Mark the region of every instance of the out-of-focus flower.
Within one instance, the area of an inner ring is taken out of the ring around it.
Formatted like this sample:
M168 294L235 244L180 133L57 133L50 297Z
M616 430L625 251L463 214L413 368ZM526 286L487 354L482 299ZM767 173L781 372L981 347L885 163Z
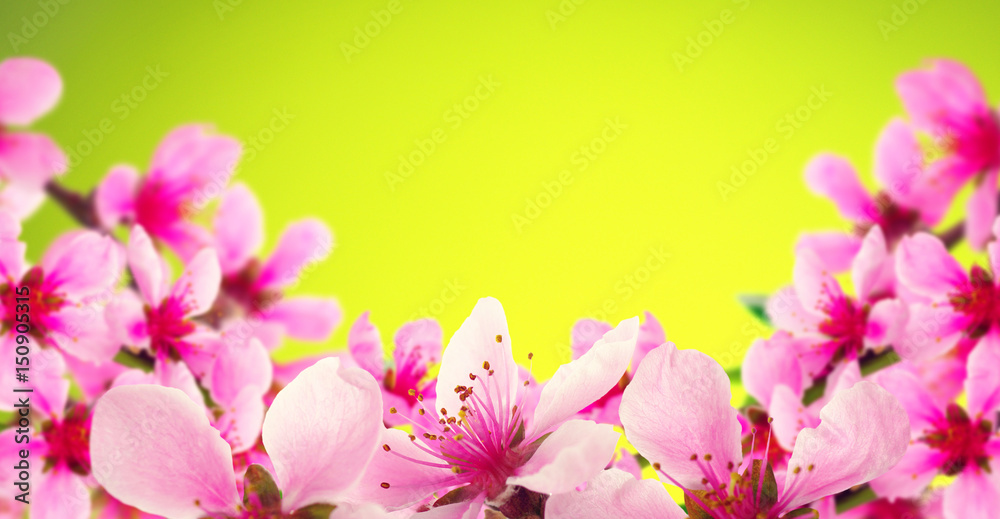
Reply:
M434 319L422 319L405 324L396 333L394 338L393 363L386 367L384 349L378 330L369 320L369 313L365 312L356 321L349 332L348 345L353 361L370 373L379 381L383 391L384 421L389 426L398 426L418 418L418 411L423 408L412 395L419 393L426 398L436 398L435 388L427 376L430 366L440 361L442 347L442 330Z
M333 250L333 237L328 227L317 219L306 219L289 225L279 239L277 246L267 259L257 258L263 238L263 213L253 193L243 184L236 184L227 191L221 201L214 223L214 241L223 275L221 289L208 318L221 321L220 327L228 329L227 334L258 337L268 348L275 348L286 335L298 340L325 341L342 320L342 311L336 300L329 297L285 296L282 291L297 284L307 267L326 258Z
M602 423L621 425L618 412L622 395L638 366L647 353L667 341L661 323L649 312L645 312L645 321L640 327L635 351L629 368L616 385L597 401L583 409L579 414L583 417ZM610 324L593 319L582 319L575 324L571 333L572 343L572 358L577 359L583 355L612 328Z
M211 233L190 220L193 215L221 192L233 174L241 151L241 143L232 137L209 134L210 128L202 125L186 125L175 129L166 136L155 151L147 175L141 176L135 168L125 165L114 166L97 188L94 201L96 213L102 226L109 229L121 223L141 225L150 236L162 241L187 262L202 249L214 245Z
M944 156L928 165L929 184L942 196L953 197L966 182L973 181L976 185L975 192L967 203L966 236L973 248L982 248L990 238L990 227L997 214L998 173L1000 173L1000 124L996 111L989 106L981 85L969 69L954 60L932 60L929 68L915 70L903 74L896 80L896 89L914 125L932 136L945 152Z
M363 471L377 446L381 424L380 392L374 380L363 370L342 367L337 359L326 359L307 369L278 395L263 424L263 443L273 463L274 475L259 465L252 465L245 476L242 501L238 493L230 446L210 424L202 408L177 389L148 385L140 385L112 388L95 407L91 437L91 453L96 479L115 499L149 513L162 515L173 519L287 517L295 513L330 513Z
M837 392L821 412L819 427L799 431L781 489L765 459L742 458L741 429L736 410L730 406L729 380L723 369L707 355L694 350L679 351L672 343L667 343L647 355L623 397L621 415L628 439L659 473L684 490L689 513L695 517L712 517L716 519L776 518L820 499L873 479L892 467L905 453L909 437L909 423L904 409L891 394L874 384L862 381L850 388ZM664 488L649 486L646 491L665 494Z
M543 500L533 496L568 492L603 470L612 459L620 436L611 426L572 418L583 408L600 398L623 376L633 353L639 329L637 317L623 322L578 359L561 367L543 389L532 416L524 416L526 391L518 381L518 366L514 363L505 315L497 299L482 299L445 348L437 385L436 407L419 411L412 435L397 429L385 429L381 441L383 449L375 455L357 491L363 500L382 503L389 509L405 508L435 495L439 498L427 516L443 513L476 518L485 503L508 516L518 517L532 511L538 513Z
M61 96L63 85L59 74L50 64L37 59L20 57L7 59L0 63L0 209L19 219L27 218L41 203L45 198L44 186L52 177L66 172L67 162L65 155L51 138L44 134L24 132L12 132L7 128L28 126L53 108Z

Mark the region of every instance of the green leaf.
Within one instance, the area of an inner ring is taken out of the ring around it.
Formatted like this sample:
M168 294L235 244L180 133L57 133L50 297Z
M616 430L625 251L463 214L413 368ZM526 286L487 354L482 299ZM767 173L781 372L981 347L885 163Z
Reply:
M879 498L872 489L867 485L856 491L849 491L839 494L836 498L836 512L840 514L857 507L872 502Z
M867 376L901 361L901 357L893 349L888 349L883 352L860 359L860 368L863 376Z
M336 509L336 505L324 504L314 504L297 510L291 514L290 519L329 519L330 514Z
M243 502L247 509L280 514L282 496L271 474L262 466L258 464L252 464L247 468L244 478L244 497Z
M153 371L154 364L154 360L147 355L134 353L124 348L122 348L115 356L113 359L117 363L130 368L136 368L148 373Z
M769 297L770 296L759 294L742 294L737 296L738 301L752 314L762 322L771 328L772 323L766 312L766 303Z

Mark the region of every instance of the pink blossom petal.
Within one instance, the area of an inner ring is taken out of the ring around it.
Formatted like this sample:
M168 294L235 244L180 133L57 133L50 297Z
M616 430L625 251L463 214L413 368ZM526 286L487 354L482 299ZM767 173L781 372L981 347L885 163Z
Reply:
M87 231L78 234L71 239L47 250L41 261L41 265L48 281L58 286L61 292L70 297L78 299L96 295L109 295L121 277L122 264L118 252L118 248L112 238L92 231Z
M747 392L761 403L765 408L769 408L771 396L776 386L785 384L795 395L801 395L803 384L802 368L791 344L791 336L785 332L778 331L769 340L757 339L751 345L743 361L742 368L742 382Z
M440 362L443 346L443 334L440 326L435 319L421 319L404 324L395 334L393 356L398 376L404 373L418 380L425 376L429 364Z
M403 429L382 429L379 434L379 445L389 445L390 451L376 449L375 454L366 468L362 477L351 493L352 500L366 502L377 502L391 510L401 509L420 502L442 488L442 481L450 480L454 475L449 468L439 468L441 460L418 448ZM389 484L389 488L383 488L382 482ZM403 457L415 459L417 464Z
M517 469L516 475L507 479L507 485L518 485L533 491L545 494L555 494L572 491L578 486L584 483L604 470L614 457L616 445L621 436L610 424L598 424L584 420L570 420L565 422L543 441L538 449L526 463Z
M615 517L626 519L683 519L688 517L673 500L661 483L653 479L638 480L628 473L619 470L612 469L601 472L589 482L585 490L578 492L570 492L551 496L546 504L545 517L549 519L604 519Z
M73 379L80 388L85 401L94 401L110 387L113 380L128 368L116 362L109 362L97 363L80 360L69 354L65 359Z
M194 403L207 412L204 397L193 375L184 363L170 360L156 362L153 372L145 372L139 369L130 369L123 372L113 381L112 387L136 385L154 385L178 389L184 393Z
M639 330L639 319L636 317L622 321L614 330L607 333L586 353L578 359L559 367L551 379L545 384L529 428L529 437L536 438L554 428L603 396L617 384L627 370L633 354Z
M325 297L296 296L282 299L265 311L266 320L280 324L287 335L295 339L306 341L326 341L343 320L343 311L336 299Z
M579 319L574 325L571 331L571 350L573 359L577 359L587 352L603 335L614 328L611 325L605 322L594 319Z
M940 451L933 449L922 443L912 443L906 453L900 461L886 473L870 482L871 487L880 497L892 500L900 498L914 498L919 496L937 475L941 466L947 459Z
M797 255L793 273L793 279L796 293L803 307L808 311L817 315L823 315L827 309L835 302L843 298L844 294L839 283L813 252L806 250Z
M860 182L853 166L844 158L830 154L821 154L810 161L806 167L805 176L806 183L814 193L829 198L837 207L843 217L853 222L869 222L877 212L870 194Z
M159 305L166 293L165 269L162 260L155 250L153 243L146 231L141 226L137 225L132 228L127 249L127 258L130 271L145 301L152 305Z
M947 250L938 238L926 233L920 233L903 238L896 249L896 271L900 281L916 293L932 298L941 298L953 291L956 287L967 280L967 276L959 263Z
M778 443L786 450L792 450L799 433L806 428L813 428L819 425L819 419L802 402L801 394L794 393L788 386L778 385L774 389L770 398L769 415L773 420L769 427Z
M113 167L96 188L94 201L96 213L103 227L110 229L125 219L135 218L135 211L136 195L140 179L139 173L134 167L126 165L118 165Z
M630 441L647 460L660 463L663 471L689 489L703 489L704 474L697 463L691 461L691 456L696 454L700 458L710 454L712 459L701 463L718 474L730 474L729 462L738 467L742 459L740 427L735 410L730 406L731 395L728 376L715 360L696 350L678 350L674 344L668 342L648 354L625 391L620 410L621 420Z
M20 221L4 211L0 211L0 243L2 243L6 246L8 241L17 241L22 231L22 229Z
M914 304L909 306L909 318L903 331L893 346L895 351L904 359L914 361L925 361L936 357L952 349L964 335L967 320L952 310L949 305L933 304Z
M637 457L626 448L619 449L617 458L609 468L621 470L630 474L637 479L642 479L642 468Z
M653 314L648 311L644 312L645 320L640 327L636 344L636 348L632 359L631 368L633 372L649 352L666 342L666 335L662 326Z
M260 397L270 389L273 377L272 365L269 353L258 340L251 338L248 342L225 341L219 352L211 371L211 376L207 380L213 400L223 404L233 402L246 389L251 389Z
M879 281L883 276L883 272L889 257L884 234L879 226L873 226L864 238L860 249L852 264L851 272L852 282L859 300L866 301L877 291Z
M398 516L394 514L388 513L378 505L372 504L365 504L355 505L345 504L337 507L330 516L329 519L392 519Z
M30 511L30 519L89 519L91 514L91 504L90 491L82 477L70 471L64 467L59 467L53 470L41 472L33 483L35 492L30 497L32 504Z
M835 272L847 271L861 246L861 239L852 234L836 231L828 232L821 232L803 233L799 238L795 247L796 256L804 250L812 250L822 261L826 269Z
M100 363L111 361L118 352L122 343L116 340L116 334L112 333L105 319L103 307L84 305L65 306L52 316L53 323L50 327L49 338L64 351L81 360Z
M864 339L865 346L872 349L889 346L896 343L897 339L904 333L909 315L909 308L904 302L897 299L883 299L873 305L868 318L867 328Z
M889 392L870 382L861 381L852 388L838 392L820 413L821 424L814 429L805 429L799 433L788 465L790 472L785 481L778 508L787 511L807 504L821 497L833 494L878 477L896 464L906 452L910 436L909 420L903 407Z
M992 236L992 227L997 217L997 192L998 176L1000 172L994 170L986 174L981 183L976 188L967 203L966 213L966 237L971 247L981 251Z
M0 179L8 180L14 183L36 188L40 188L55 176L65 173L68 162L63 152L51 138L44 134L19 132L0 134Z
M897 77L896 88L906 110L916 125L927 131L933 132L939 130L944 118L956 115L974 115L984 111L987 107L985 95L979 82L972 72L965 66L955 61L939 59L930 61L930 67L907 72Z
M328 227L323 222L313 219L308 219L289 225L280 238L278 244L262 268L257 283L261 288L284 287L297 281L302 270L311 264L315 264L328 257L333 248L333 237Z
M1000 471L994 470L990 473L976 470L966 470L958 476L956 480L944 490L943 508L945 517L951 519L992 519L996 517L996 511L1000 509Z
M994 329L984 335L968 357L968 375L965 382L966 393L968 400L967 409L972 416L985 418L994 417L1000 406L1000 332Z
M212 248L214 244L214 238L208 230L195 223L179 220L168 225L157 228L156 237L159 239L185 262L190 262L198 253L207 248Z
M482 495L474 499L431 508L430 510L413 514L410 519L485 519L483 512L483 507L486 496Z
M378 330L369 320L369 312L366 311L357 319L350 329L348 337L348 347L353 359L361 368L370 373L377 379L381 379L384 375L384 369L385 360L384 347Z
M827 378L827 386L822 397L811 404L818 410L822 408L834 398L837 393L843 390L849 389L862 380L859 361L855 359L850 361L842 362L831 371Z
M342 368L338 358L323 359L305 370L278 394L265 418L262 435L264 445L272 460L283 493L282 508L286 512L314 503L335 503L358 478L374 454L382 427L381 393L376 382L368 373L356 368Z
M167 135L156 149L150 167L149 179L186 188L190 191L203 189L204 193L191 192L195 198L209 198L209 193L223 188L231 177L242 152L242 147L238 140L229 136L212 134L210 125L185 125L177 128ZM213 184L216 189L205 189Z
M216 244L223 273L231 274L244 267L247 263L259 250L263 242L263 214L260 205L252 191L245 184L239 183L229 188L223 196L215 216L214 225Z
M215 421L215 425L222 435L231 446L234 454L246 452L255 446L260 435L265 411L264 402L262 398L263 394L256 388L248 386L224 404L220 403L221 414Z
M437 402L436 409L444 408L456 414L463 404L454 390L457 386L469 384L469 374L482 374L484 362L489 362L494 374L491 378L497 385L496 391L491 394L493 398L508 402L514 402L518 388L518 368L514 361L511 346L511 341L504 312L501 303L493 298L483 298L478 301L471 314L454 334L443 354L441 367L436 386Z
M18 219L25 219L33 214L41 205L45 201L46 197L45 191L40 187L29 186L18 184L9 184L0 188L0 212L5 212Z
M203 379L210 373L219 352L225 343L223 337L213 329L199 325L195 331L185 337L185 341L191 346L180 353L183 361L190 369L197 379Z
M105 308L105 318L111 338L123 345L141 349L149 348L150 336L144 308L144 303L133 290L123 290L113 298Z
M59 351L53 348L38 349L31 352L30 363L29 382L26 384L15 380L16 344L10 334L0 337L0 361L4 362L8 369L0 371L0 390L9 395L14 395L14 388L31 388L34 392L30 394L32 409L48 416L61 417L68 401L70 382L65 377L67 373L64 357ZM17 399L10 398L0 402L0 411L15 411L13 406Z
M920 210L917 185L923 174L924 153L913 131L902 119L894 118L882 131L876 144L875 157L875 174L882 186L884 191L888 193L891 199L907 207Z
M221 282L221 272L217 255L214 249L204 249L192 258L174 285L170 296L184 302L185 317L201 315L209 310L217 297Z
M90 441L93 473L99 483L111 494L124 503L150 513L180 519L197 519L212 513L234 516L239 499L236 488L230 447L210 424L203 410L177 389L146 385L114 387L98 401L94 411Z
M49 64L36 58L19 57L7 59L0 63L0 124L14 126L26 126L54 108L61 95L63 86L58 72Z

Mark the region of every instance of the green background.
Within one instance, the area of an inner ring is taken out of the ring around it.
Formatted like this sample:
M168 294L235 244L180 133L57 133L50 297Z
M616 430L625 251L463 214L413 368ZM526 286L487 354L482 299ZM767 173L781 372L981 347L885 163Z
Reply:
M338 296L347 318L329 344L293 344L282 350L283 357L344 345L349 322L367 309L387 339L398 325L420 314L438 317L449 337L481 296L494 295L505 305L518 361L535 352L535 373L545 378L568 357L569 329L578 317L594 315L614 322L651 309L680 347L706 350L728 366L736 364L753 336L766 332L736 302L737 293L771 292L791 279L793 241L802 230L847 228L829 204L810 195L802 183L802 165L817 152L831 150L850 156L870 184L871 151L879 130L902 109L893 89L893 78L931 56L955 57L973 68L995 100L1000 88L1000 5L977 1L867 2L719 1L714 2L571 0L484 2L399 0L389 22L347 57L343 49L391 3L386 0L339 2L143 2L70 0L50 16L37 1L4 1L2 55L33 55L49 60L61 71L66 85L61 105L36 126L75 148L107 118L115 127L61 180L73 189L88 190L117 162L146 166L158 141L176 124L208 121L252 147L236 178L252 186L265 208L269 248L288 221L317 214L332 226L338 243L331 258L303 278L299 292ZM72 223L60 208L48 203L24 225L32 259ZM778 147L736 191L723 198L717 185L770 138ZM391 186L385 175L432 134L445 137L410 176ZM601 135L609 118L628 127L581 171L580 149ZM776 123L806 104L814 88L833 94L790 134ZM558 179L572 180L520 229L513 216L526 216L528 200L545 201L545 185ZM663 266L641 279L652 247L670 255ZM282 131L267 134L276 109L294 116ZM481 77L500 83L485 99L472 101ZM166 74L150 91L141 86L149 66ZM455 125L454 104L478 105ZM126 112L121 97L133 94L144 97ZM46 21L33 33L22 18ZM699 53L680 68L677 55ZM706 47L688 49L700 36Z

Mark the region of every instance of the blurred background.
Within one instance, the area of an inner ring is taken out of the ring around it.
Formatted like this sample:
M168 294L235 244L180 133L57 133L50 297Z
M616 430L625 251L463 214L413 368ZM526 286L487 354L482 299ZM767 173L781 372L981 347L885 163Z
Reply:
M481 296L496 296L505 306L518 362L534 351L534 374L546 379L569 355L569 328L587 315L614 323L649 309L679 347L705 350L727 366L736 366L753 338L767 332L736 300L740 293L771 293L791 279L793 241L804 230L847 228L830 204L809 194L801 181L804 163L821 150L849 156L869 184L875 136L892 117L903 114L892 84L898 74L933 56L961 59L978 74L992 100L1000 99L1000 4L971 1L912 0L848 1L818 5L792 1L716 0L711 2L574 0L479 2L400 0L265 3L249 0L151 2L55 0L7 1L1 18L6 41L0 54L40 56L58 67L66 85L60 106L37 125L67 149L73 166L62 183L86 192L117 162L146 167L159 140L176 124L206 121L244 141L246 152L235 179L252 187L265 209L268 251L286 224L302 217L318 215L333 228L337 244L331 257L302 280L297 292L336 295L346 311L345 321L329 344L288 344L278 352L284 359L344 345L349 324L366 309L387 341L398 326L417 317L437 317L449 338ZM51 240L74 224L61 209L49 202L24 225L30 258L36 261Z

